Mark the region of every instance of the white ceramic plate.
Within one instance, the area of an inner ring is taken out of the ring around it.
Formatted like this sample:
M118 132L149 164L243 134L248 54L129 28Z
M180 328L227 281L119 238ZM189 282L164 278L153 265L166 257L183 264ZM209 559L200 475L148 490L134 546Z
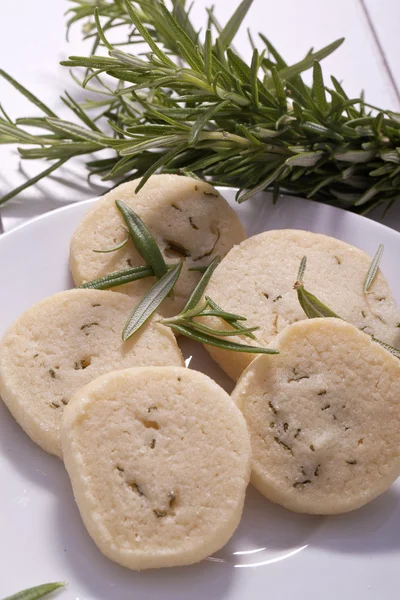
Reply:
M75 506L68 478L61 462L43 452L29 440L0 402L0 598L27 587L50 581L67 580L70 586L59 597L66 600L258 600L267 598L278 600L398 600L398 585L395 579L400 559L400 482L371 504L351 514L326 518L294 515L270 503L249 487L242 523L233 538L223 550L208 560L191 567L135 573L119 567L101 555L87 534ZM40 299L73 285L67 268L70 235L93 200L55 210L0 237L0 335L20 313ZM398 261L400 254L400 234L370 220L341 210L292 197L282 197L274 207L268 194L261 194L251 202L237 207L232 190L222 190L225 196L238 211L250 235L273 228L298 228L331 235L355 245L373 255L380 243L386 244L382 268L400 304L400 286ZM185 341L184 352L187 358L193 356L191 366L204 370L224 385L229 386L228 380L212 363L203 349Z

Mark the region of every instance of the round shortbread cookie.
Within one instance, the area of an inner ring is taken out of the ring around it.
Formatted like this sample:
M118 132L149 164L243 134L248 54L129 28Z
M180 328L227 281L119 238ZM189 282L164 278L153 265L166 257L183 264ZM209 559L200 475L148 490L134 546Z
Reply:
M63 412L73 392L103 373L121 368L146 365L183 365L183 359L172 332L154 318L126 342L122 342L122 331L133 304L131 297L104 291L82 289L62 292L41 301L21 315L7 331L0 344L0 395L14 417L31 439L49 453L61 456L59 430Z
M99 549L113 561L135 570L191 564L199 561L221 548L231 537L240 521L250 473L250 439L243 416L227 393L208 377L197 371L173 367L145 367L110 373L100 377L78 391L65 411L62 432L62 445L65 464L70 476L77 504L86 527Z
M236 214L226 201L210 184L191 178L175 175L153 175L139 192L135 194L139 179L119 186L101 198L85 216L76 230L71 241L70 264L72 275L76 285L104 276L111 272L141 265L145 263L130 241L120 250L110 253L97 253L92 250L111 248L125 239L127 234L122 217L114 204L116 200L122 200L138 214L155 238L167 263L173 264L183 260L183 267L179 280L175 286L173 298L167 298L160 308L161 314L170 316L179 313L202 274L188 268L208 265L216 255L225 256L232 247L245 239L245 232ZM150 277L113 289L127 294L142 295L154 284L154 278Z
M400 361L353 326L338 319L312 319L288 326L272 343L281 354L260 356L244 372L233 393L233 398L241 409L248 425L252 444L252 482L259 491L269 499L293 511L315 514L335 514L353 510L367 503L385 491L400 474Z
M247 338L229 338L242 343L265 346L289 324L306 318L293 288L302 257L307 255L307 267L304 278L305 288L316 296L342 318L369 334L395 346L400 345L400 314L386 280L379 270L368 294L363 293L363 283L372 259L364 252L342 241L320 234L296 230L273 230L249 238L231 250L214 272L205 293L227 311L247 317L246 326L259 326L259 330L254 332L257 339L253 342ZM236 380L254 358L254 354L228 352L212 346L205 346L211 355L232 379ZM213 327L226 327L220 320L212 319Z

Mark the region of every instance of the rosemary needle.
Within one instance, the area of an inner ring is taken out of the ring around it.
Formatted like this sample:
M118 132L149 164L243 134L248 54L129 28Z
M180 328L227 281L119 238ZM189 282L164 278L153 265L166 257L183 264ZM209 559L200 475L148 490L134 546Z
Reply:
M13 595L3 599L4 600L38 600L65 586L65 582L58 582L56 583L44 584L24 590Z
M378 271L380 262L383 254L384 248L383 244L380 244L376 253L372 261L365 278L364 282L363 291L367 293L373 282L375 278Z

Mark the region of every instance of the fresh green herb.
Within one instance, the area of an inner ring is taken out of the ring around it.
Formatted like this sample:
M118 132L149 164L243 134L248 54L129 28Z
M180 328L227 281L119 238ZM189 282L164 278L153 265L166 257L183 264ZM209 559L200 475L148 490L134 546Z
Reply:
M153 237L138 215L129 207L121 201L117 200L116 205L123 217L127 226L130 236L134 244L136 249L145 261L148 266L151 267L157 279L159 279L168 273L168 268L166 264L159 248Z
M139 266L111 273L98 279L87 282L78 287L82 288L97 289L104 290L123 285L148 277L154 276L153 268L146 266Z
M303 257L300 266L296 283L294 285L294 289L297 289L298 299L304 311L308 318L332 317L342 319L328 307L312 294L308 292L304 289L304 284L302 280L306 266L306 257ZM371 339L383 347L395 356L400 359L400 349L394 347L376 338L375 336L371 335ZM365 330L367 326L365 326L358 329L361 331Z
M55 583L45 584L30 588L3 599L4 600L38 600L65 586L65 582L59 582Z
M171 269L155 283L153 287L149 290L134 309L129 317L122 334L123 341L127 341L151 316L157 309L173 288L179 276L182 267L182 263L178 263L175 267Z
M250 337L254 339L253 331L257 330L258 327L245 328L239 321L245 320L244 317L227 312L222 309L209 297L205 295L205 301L201 302L202 297L209 281L214 271L217 267L220 261L220 257L216 256L207 268L201 279L193 291L181 313L174 317L163 319L162 323L173 329L173 330L199 342L229 350L256 353L278 354L276 350L241 344L234 342L230 342L220 338L228 336L241 335ZM219 318L228 324L232 329L222 330L213 328L198 321L199 317L214 316Z
M390 352L396 357L399 359L400 359L400 349L394 347L380 340L373 336L371 336L373 340L374 341L383 347Z
M131 0L71 0L67 26L83 21L84 37L94 42L89 56L72 56L61 64L70 69L83 68L81 80L72 72L78 95L81 87L95 93L91 99L78 103L69 92L61 99L71 112L71 119L80 119L81 125L61 119L47 106L2 70L0 74L43 113L41 117L16 119L0 118L0 143L17 145L22 160L40 159L53 161L51 166L25 184L3 196L0 203L8 200L75 157L110 150L109 158L87 160L89 175L116 182L142 177L140 188L155 171L174 172L210 178L220 184L240 187L238 201L244 201L263 189L272 188L277 202L281 190L365 212L380 204L390 207L400 195L400 114L370 106L363 97L349 98L336 77L325 83L319 62L342 44L342 38L292 65L287 64L264 35L260 34L261 49L257 48L250 34L253 52L249 65L234 50L232 42L244 16L252 4L251 0L242 1L225 27L221 27L210 8L207 30L204 35L192 24L185 1L173 0L171 12L167 10L163 2ZM313 81L310 87L303 82L301 74L313 68ZM150 52L135 52L135 44L145 41ZM123 32L114 44L108 37L109 31ZM32 135L25 127L34 128L40 133Z
M375 278L378 271L380 262L383 254L384 248L383 244L380 244L376 253L372 261L365 278L364 283L363 289L364 293L367 293L373 282Z
M98 250L94 249L93 252L98 253L111 253L123 248L128 242L129 240L129 236L127 236L122 242L111 248L103 250Z

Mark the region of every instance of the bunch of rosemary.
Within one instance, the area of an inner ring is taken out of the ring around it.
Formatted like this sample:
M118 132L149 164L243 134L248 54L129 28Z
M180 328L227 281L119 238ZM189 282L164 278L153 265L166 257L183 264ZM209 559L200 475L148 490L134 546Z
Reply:
M186 173L210 178L218 184L240 187L237 200L244 201L260 190L272 188L276 200L280 190L365 212L380 204L390 207L400 194L400 114L370 106L362 97L350 99L334 76L328 86L324 82L319 61L336 49L344 40L339 40L317 52L310 51L304 59L289 66L263 34L259 34L262 46L258 49L249 31L249 37L253 50L251 62L247 64L233 48L232 41L253 0L243 0L224 28L220 26L212 11L208 10L208 26L204 36L191 22L185 0L171 0L172 9L168 10L162 0L69 0L73 3L67 25L84 20L84 36L93 40L91 56L73 56L62 64L69 68L84 68L81 80L72 72L75 84L96 93L94 99L80 104L68 92L61 98L71 111L71 118L81 120L81 125L61 119L49 108L4 72L0 74L41 110L43 116L12 121L1 107L0 144L17 144L21 158L51 160L51 165L40 174L0 199L3 203L51 173L71 158L111 150L111 155L86 162L89 174L117 183L142 176L141 186L156 171ZM308 87L300 75L311 67L313 71L313 85ZM148 53L137 53L135 43L145 41L149 47ZM117 43L109 43L110 32L122 34Z

